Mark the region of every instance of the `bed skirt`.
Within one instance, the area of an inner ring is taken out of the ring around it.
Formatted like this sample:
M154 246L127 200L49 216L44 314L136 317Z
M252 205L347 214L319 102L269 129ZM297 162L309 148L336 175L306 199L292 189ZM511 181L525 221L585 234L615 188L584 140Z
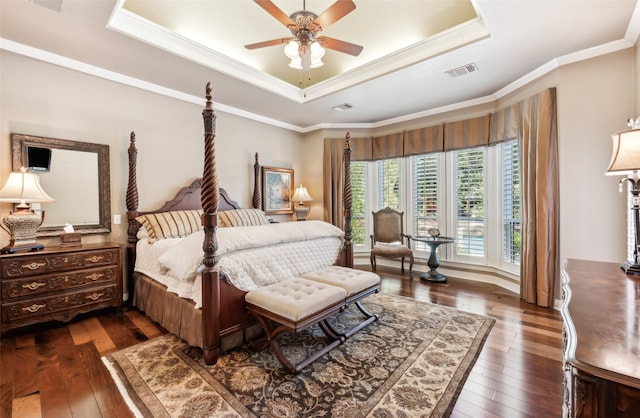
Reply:
M174 293L168 292L166 286L139 272L134 272L134 288L133 305L169 332L186 341L189 345L202 348L203 343L202 326L202 309L196 309L193 301L179 297ZM226 351L232 348L240 346L261 335L262 331L261 327L256 323L249 328L223 337L221 344L221 350Z

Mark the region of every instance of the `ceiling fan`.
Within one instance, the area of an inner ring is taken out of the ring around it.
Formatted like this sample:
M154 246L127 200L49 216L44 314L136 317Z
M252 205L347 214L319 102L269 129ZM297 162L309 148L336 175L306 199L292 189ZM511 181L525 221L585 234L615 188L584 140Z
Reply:
M258 5L288 28L294 36L285 38L280 38L247 45L244 47L250 50L277 45L288 44L284 51L292 60L290 67L303 69L314 68L314 60L317 66L323 65L320 59L325 52L319 46L355 56L359 55L363 49L362 46L332 38L316 35L355 9L357 5L351 0L338 0L320 15L306 10L305 0L303 0L303 10L295 12L288 16L270 0L254 0ZM295 60L299 58L300 62Z

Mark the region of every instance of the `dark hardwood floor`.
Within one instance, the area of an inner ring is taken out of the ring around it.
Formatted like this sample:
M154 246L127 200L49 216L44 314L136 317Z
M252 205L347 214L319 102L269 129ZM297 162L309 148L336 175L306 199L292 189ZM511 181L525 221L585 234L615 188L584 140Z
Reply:
M419 300L455 307L461 310L488 315L497 319L484 347L461 392L452 415L456 417L561 417L562 406L561 319L559 312L534 306L521 301L517 295L493 285L451 278L447 284L430 285L394 274L398 271L381 266L378 271L382 277L382 292L412 297ZM126 308L121 316L113 310L83 316L67 324L47 325L2 337L0 356L0 417L128 417L132 416L101 360L102 356L160 335L166 332L133 308Z

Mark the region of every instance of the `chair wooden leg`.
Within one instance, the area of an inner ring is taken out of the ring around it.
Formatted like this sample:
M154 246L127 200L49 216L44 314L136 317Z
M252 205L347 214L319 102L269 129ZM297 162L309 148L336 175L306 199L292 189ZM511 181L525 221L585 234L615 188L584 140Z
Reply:
M410 263L409 272L410 280L413 280L412 269L413 269L414 259L413 255L411 255L410 258Z
M372 271L376 272L376 259L374 255L370 255L370 260Z
M404 267L404 257L402 257L401 260L401 273L403 274L405 270Z

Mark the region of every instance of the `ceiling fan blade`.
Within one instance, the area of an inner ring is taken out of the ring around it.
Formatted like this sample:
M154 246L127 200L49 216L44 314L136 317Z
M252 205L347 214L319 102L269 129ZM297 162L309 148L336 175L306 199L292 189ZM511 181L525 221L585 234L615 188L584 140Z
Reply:
M254 2L264 9L268 13L287 27L290 27L291 25L296 26L292 19L288 16L270 0L254 0Z
M277 45L285 44L289 42L292 38L277 38L279 39L275 39L247 45L245 45L245 48L250 50Z
M336 39L323 36L319 36L316 40L320 45L326 48L349 54L354 56L358 56L361 52L363 50L363 46L343 41Z
M355 3L351 0L337 0L334 4L327 9L314 20L314 23L318 24L323 30L325 29L352 11L356 8Z

